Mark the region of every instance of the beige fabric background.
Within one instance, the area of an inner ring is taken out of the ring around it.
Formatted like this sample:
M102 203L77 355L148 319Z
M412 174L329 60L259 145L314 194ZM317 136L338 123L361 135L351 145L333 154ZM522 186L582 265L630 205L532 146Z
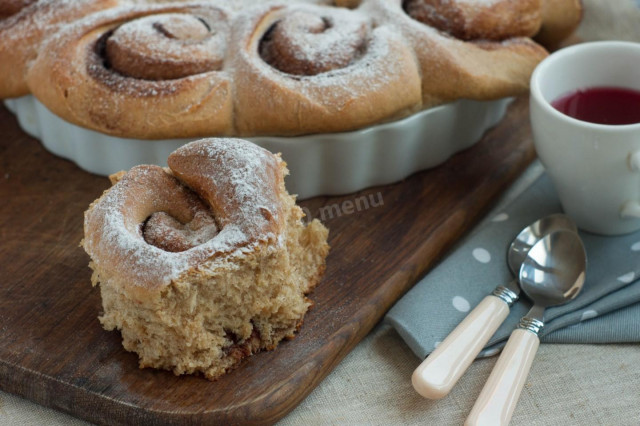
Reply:
M379 324L296 409L281 421L280 425L347 425L461 425L465 419L497 358L476 361L448 397L439 401L429 401L418 396L411 387L410 375L420 362L392 328ZM640 345L546 345L540 347L512 421L512 425L640 425ZM619 39L640 41L640 11L631 0L585 0L586 12L579 34L584 40L605 39ZM16 396L0 391L0 425L84 425L88 423L64 414L38 405Z

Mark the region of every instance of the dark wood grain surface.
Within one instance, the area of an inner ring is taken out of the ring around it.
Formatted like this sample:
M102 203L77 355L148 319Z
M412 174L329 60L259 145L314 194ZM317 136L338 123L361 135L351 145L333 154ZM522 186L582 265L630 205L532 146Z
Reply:
M487 133L480 143L457 155L440 167L414 175L402 182L342 197L320 197L301 203L312 216L323 217L330 230L331 251L325 277L311 296L317 304L309 313L297 339L281 344L276 351L258 354L215 383L196 376L175 377L171 372L137 368L137 355L123 351L119 333L103 331L97 319L101 307L99 291L91 287L87 256L80 247L84 209L108 187L108 180L82 171L70 162L47 153L38 142L22 132L10 112L0 107L0 388L99 424L128 424L273 423L294 408L372 328L392 305L489 209L496 198L534 158L528 122L527 98L514 101L501 124ZM366 210L362 196L372 197Z

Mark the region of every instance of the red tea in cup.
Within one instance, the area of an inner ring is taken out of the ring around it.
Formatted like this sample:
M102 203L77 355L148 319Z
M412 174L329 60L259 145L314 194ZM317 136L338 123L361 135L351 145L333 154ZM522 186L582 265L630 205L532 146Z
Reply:
M570 92L563 95L551 102L552 106L559 111L571 117L584 121L598 124L613 125L624 125L640 123L640 91L632 89L615 87L591 87Z

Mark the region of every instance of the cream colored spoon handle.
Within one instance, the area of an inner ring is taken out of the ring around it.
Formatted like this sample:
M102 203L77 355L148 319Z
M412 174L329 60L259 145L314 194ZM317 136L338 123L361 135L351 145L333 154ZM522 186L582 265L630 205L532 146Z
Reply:
M520 395L539 345L539 338L535 333L524 329L516 329L512 333L493 370L479 396L466 421L464 426L478 426L482 425L501 426L508 425Z
M438 399L446 396L468 367L508 315L509 307L503 300L495 296L491 295L484 298L448 336L420 365L414 372L412 376L412 383L415 390L421 395L430 399Z

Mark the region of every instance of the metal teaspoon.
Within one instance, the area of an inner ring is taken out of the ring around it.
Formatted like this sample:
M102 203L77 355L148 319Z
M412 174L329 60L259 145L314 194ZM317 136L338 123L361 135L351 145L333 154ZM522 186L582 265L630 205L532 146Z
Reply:
M439 399L447 395L508 315L510 307L518 300L520 291L517 278L505 285L498 285L490 295L486 296L428 357L420 365L412 375L413 388L421 395L430 399ZM577 233L577 227L568 216L561 214L554 214L538 220L522 230L510 245L507 256L507 262L512 274L516 276L531 247L544 236L556 230L566 230Z
M539 332L544 325L544 311L546 307L559 305L571 301L579 294L585 281L586 265L586 253L580 237L576 233L562 230L554 232L544 237L531 248L521 267L519 276L522 290L535 304L512 333L466 421L465 426L489 425L493 426L508 425L529 372L534 357L539 345Z

